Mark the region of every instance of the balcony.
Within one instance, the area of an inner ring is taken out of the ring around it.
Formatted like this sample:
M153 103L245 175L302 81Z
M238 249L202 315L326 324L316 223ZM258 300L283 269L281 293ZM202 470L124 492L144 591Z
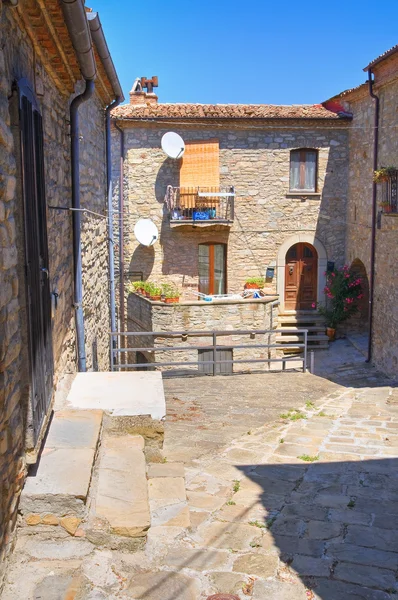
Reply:
M382 195L382 201L381 206L383 214L389 214L398 215L398 170L395 169L390 171L387 179L383 182Z
M230 186L225 188L219 187L206 188L198 187L170 187L168 189L168 200L167 204L169 212L171 227L191 226L200 227L211 227L217 225L219 226L230 227L234 219L234 206L235 194L234 187Z

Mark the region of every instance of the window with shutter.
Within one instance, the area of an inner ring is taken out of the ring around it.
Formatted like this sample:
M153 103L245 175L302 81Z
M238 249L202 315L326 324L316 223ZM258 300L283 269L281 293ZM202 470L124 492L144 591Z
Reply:
M182 206L187 209L191 209L195 207L197 202L197 192L199 187L202 192L218 192L220 184L219 167L219 140L207 140L209 141L191 142L186 142L184 155L183 156L180 171L180 201Z

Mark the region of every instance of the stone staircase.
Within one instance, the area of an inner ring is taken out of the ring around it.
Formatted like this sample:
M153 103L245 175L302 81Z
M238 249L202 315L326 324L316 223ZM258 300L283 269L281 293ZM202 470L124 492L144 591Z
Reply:
M83 543L89 542L96 547L132 551L144 548L150 527L169 526L189 527L190 523L185 484L183 463L162 463L162 441L158 419L152 420L150 415L144 415L120 414L121 410L108 411L104 410L68 407L69 402L59 410L55 410L38 464L31 468L22 493L19 507L21 528L35 529L40 539L55 539L68 534ZM68 397L76 398L76 388ZM125 412L134 412L131 408Z
M276 336L276 342L292 346L281 351L285 354L293 354L302 352L302 348L294 346L295 342L303 344L304 338L303 334L295 332L300 329L308 329L308 350L315 350L328 349L328 338L325 332L325 324L324 319L320 314L313 310L304 311L286 311L278 315L278 329L286 330Z

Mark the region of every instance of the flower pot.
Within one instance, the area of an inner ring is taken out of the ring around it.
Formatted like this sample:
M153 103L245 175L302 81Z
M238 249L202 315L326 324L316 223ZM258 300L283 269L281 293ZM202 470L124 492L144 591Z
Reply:
M160 301L161 297L160 295L153 295L155 296L150 296L150 299L153 301Z
M165 298L164 301L166 303L177 303L179 302L179 298L177 297L175 298Z
M260 289L258 284L254 283L245 283L244 288L245 289Z
M326 334L328 337L330 342L335 340L336 329L335 328L327 327L326 330Z

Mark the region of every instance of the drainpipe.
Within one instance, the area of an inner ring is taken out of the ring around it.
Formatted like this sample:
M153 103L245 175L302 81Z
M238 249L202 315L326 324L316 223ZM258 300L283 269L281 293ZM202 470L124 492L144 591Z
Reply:
M369 301L369 329L368 354L366 362L370 362L372 357L373 320L373 311L375 272L376 233L377 215L377 189L376 184L373 180L372 189L372 213L371 236L370 278ZM379 97L373 93L373 88L374 80L372 80L372 70L368 69L368 87L371 98L375 100L374 129L373 160L373 171L376 171L378 167L378 147L379 125Z
M116 311L115 288L115 275L114 252L114 232L113 213L112 190L112 164L111 145L110 114L111 110L120 104L122 97L118 95L114 102L109 105L105 110L106 128L106 157L107 179L108 220L108 249L109 255L110 303L110 315L111 331L116 333ZM112 344L109 352L113 353L117 344L112 335Z
M125 147L124 130L118 126L115 121L115 127L120 133L120 172L119 195L119 260L120 288L119 294L120 296L120 331L125 332L125 301L124 303L125 296L124 273L125 268L124 267L124 157ZM123 347L122 342L121 345Z
M86 372L86 363L83 307L82 303L83 299L82 266L81 231L80 178L79 163L80 165L79 152L79 118L78 111L79 107L91 97L94 91L95 85L93 80L85 79L85 91L74 98L71 104L70 109L71 147L71 168L72 190L72 208L73 242L73 250L74 266L73 270L74 278L74 297L73 301L75 312L78 372Z

